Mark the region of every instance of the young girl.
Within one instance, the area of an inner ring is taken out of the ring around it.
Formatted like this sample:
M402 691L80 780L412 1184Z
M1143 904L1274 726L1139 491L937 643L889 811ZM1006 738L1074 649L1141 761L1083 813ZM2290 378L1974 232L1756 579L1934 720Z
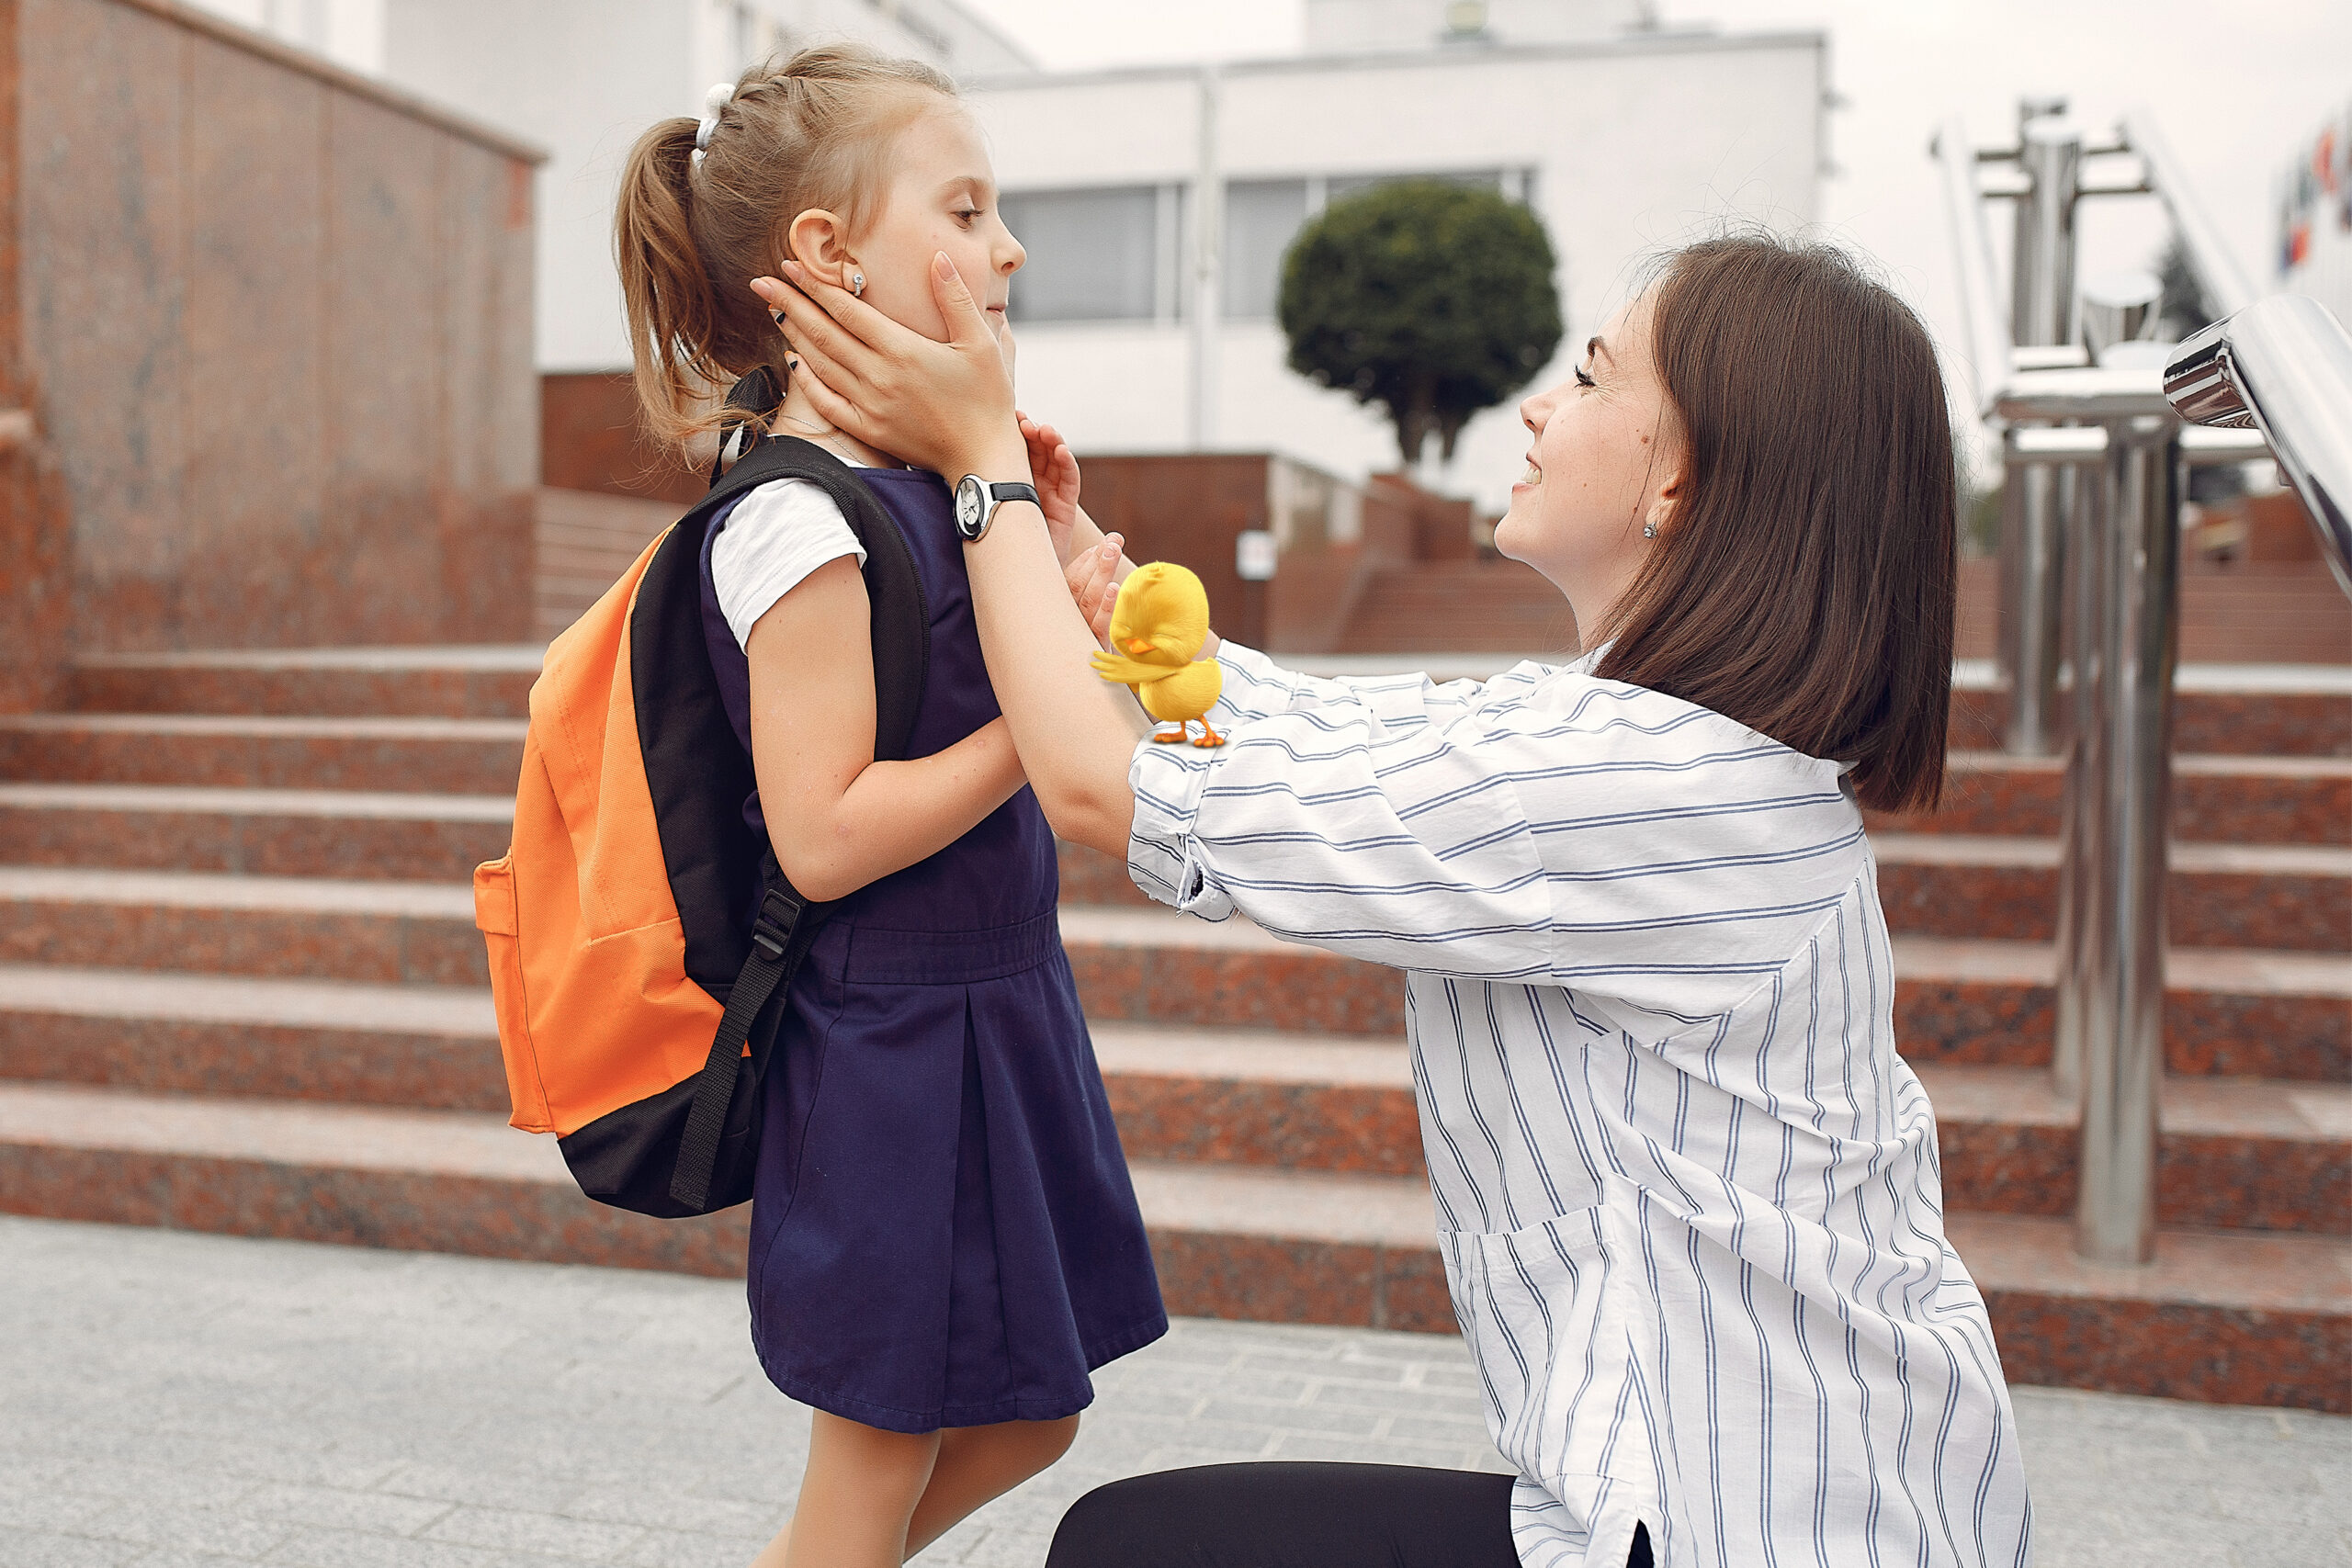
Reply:
M1127 857L1135 881L1163 902L1407 969L1409 1034L1448 1280L1510 1477L1355 1466L1222 1466L1120 1482L1080 1501L1056 1538L1052 1568L1640 1564L2023 1565L2030 1524L2017 1435L1982 1297L1943 1233L1932 1109L1893 1040L1894 964L1860 812L1930 807L1941 785L1951 649L1956 508L1949 415L1931 343L1909 310L1836 251L1752 237L1691 246L1591 340L1573 378L1521 405L1532 449L1496 541L1565 592L1589 649L1566 667L1523 664L1488 682L1307 679L1226 643L1216 752L1136 744L1132 705L1088 671L1096 635L1077 613L1037 512L1016 507L968 551L981 636L1025 768L1060 834ZM955 285L951 342L916 340L803 271L773 295L828 418L955 468L1006 465L1023 450L1002 375ZM1114 559L1102 547L1070 573L1097 628Z
M875 761L876 697L862 552L837 504L814 482L786 479L752 490L718 522L704 564L720 687L749 694L735 727L749 740L766 829L786 875L809 899L839 902L792 987L768 1080L748 1269L753 1337L763 1367L780 1390L814 1408L808 1465L793 1522L755 1561L800 1568L892 1566L1064 1453L1091 1395L1090 1371L1164 1334L1166 1324L1141 1223L1057 932L1056 849L986 677L946 486L827 423L791 378L767 311L743 285L789 257L916 332L945 337L929 272L941 253L985 288L976 310L995 344L1022 248L1001 220L986 151L944 75L844 45L809 50L715 91L707 115L657 124L634 148L619 199L616 234L641 403L654 431L681 443L714 424L711 392L763 366L788 392L753 425L817 444L855 468L911 547L931 616L928 671L906 761Z

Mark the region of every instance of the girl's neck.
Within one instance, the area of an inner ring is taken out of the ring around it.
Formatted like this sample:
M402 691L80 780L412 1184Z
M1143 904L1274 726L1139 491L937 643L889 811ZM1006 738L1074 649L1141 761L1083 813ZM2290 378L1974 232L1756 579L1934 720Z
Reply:
M808 440L853 462L875 468L899 468L906 466L896 457L868 446L826 421L798 385L791 385L771 424L772 433Z

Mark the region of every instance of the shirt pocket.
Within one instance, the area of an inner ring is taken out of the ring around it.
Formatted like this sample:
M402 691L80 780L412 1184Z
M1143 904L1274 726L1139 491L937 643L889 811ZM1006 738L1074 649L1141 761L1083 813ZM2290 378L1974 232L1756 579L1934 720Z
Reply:
M1490 1393L1489 1419L1498 1450L1524 1474L1557 1495L1564 1477L1615 1475L1648 1486L1655 1483L1647 1428L1643 1348L1654 1337L1655 1309L1650 1305L1634 1214L1620 1211L1639 1201L1611 1180L1600 1202L1513 1232L1457 1234L1454 1238L1470 1308L1464 1325Z

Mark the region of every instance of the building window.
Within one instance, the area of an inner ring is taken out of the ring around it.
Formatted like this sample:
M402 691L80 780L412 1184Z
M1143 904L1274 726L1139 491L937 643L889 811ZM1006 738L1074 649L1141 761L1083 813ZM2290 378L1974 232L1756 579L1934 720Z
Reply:
M1000 205L1005 223L1028 251L1028 260L1012 283L1009 316L1022 322L1171 321L1177 316L1182 214L1178 186L1136 186L1005 195Z
M1232 182L1227 186L1221 279L1224 314L1227 319L1272 319L1276 315L1283 257L1310 211L1308 182L1303 179Z
M1300 227L1329 201L1381 185L1410 178L1430 178L1499 190L1507 198L1524 203L1532 200L1534 171L1516 168L1320 176L1279 180L1236 180L1227 185L1225 233L1220 280L1224 317L1233 320L1271 320L1276 316L1283 257Z

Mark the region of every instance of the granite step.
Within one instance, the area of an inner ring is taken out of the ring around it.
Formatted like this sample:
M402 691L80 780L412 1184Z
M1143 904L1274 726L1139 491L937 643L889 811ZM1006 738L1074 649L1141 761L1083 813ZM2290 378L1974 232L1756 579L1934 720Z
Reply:
M90 714L0 715L0 778L29 782L80 782L273 789L383 791L514 795L526 721L513 718L342 717Z
M2174 758L2172 829L2177 842L2352 845L2352 757L2260 757L2185 754ZM2063 759L2014 757L2003 752L1958 750L1950 755L1944 804L1933 814L1865 817L1871 833L1971 834L2052 839L2058 837L2064 773Z
M177 1099L51 1085L0 1084L0 1212L379 1247L730 1275L741 1272L749 1214L741 1208L695 1222L658 1222L591 1204L571 1187L552 1141L515 1133L492 1117L458 1112ZM2342 1370L2352 1348L2352 1307L2345 1289L2352 1245L2329 1237L2166 1230L2152 1267L2109 1269L2075 1258L2065 1221L2026 1216L1952 1214L1948 1232L1984 1292L2011 1379L2226 1403L2352 1410ZM1453 1326L1426 1185L1415 1179L1139 1163L1134 1174L1170 1309L1180 1314L1443 1331Z
M0 865L0 961L385 985L486 985L485 955L465 885ZM1091 1020L1392 1038L1403 1030L1401 977L1390 969L1283 941L1238 919L1211 925L1165 909L1064 906L1061 929ZM2352 1075L2352 964L2314 954L2176 948L2168 957L2167 1061L2172 1071L2335 1082ZM1895 944L1897 1035L1914 1059L2025 1067L2047 1063L2054 959L2047 944L1898 938Z
M1400 1040L1375 1044L1292 1043L1290 1036L1130 1026L1097 1026L1095 1043L1125 1145L1132 1157L1417 1175L1425 1170L1409 1065ZM2158 1179L2159 1220L2169 1225L2352 1234L2352 1088L2243 1079L2175 1078L2165 1085ZM2075 1106L2058 1098L2046 1069L1929 1065L1917 1069L1937 1110L1946 1203L1951 1209L2062 1216L2073 1213L2077 1151Z
M2183 663L2177 667L2172 716L2174 750L2180 754L2352 757L2352 670L2342 665ZM2008 705L1990 660L1960 660L1955 664L1950 744L1961 750L1999 750Z
M0 863L371 880L463 882L477 863L504 854L511 838L514 805L512 795L444 795L332 790L273 790L88 783L0 784Z
M509 1106L490 992L483 987L370 984L39 964L0 964L0 1080L59 1082L167 1094L279 1100L505 1113Z
M0 967L0 1079L105 1086L150 1092L503 1112L508 1103L487 992L459 987L385 987L24 965ZM1425 1168L1410 1069L1402 1041L1102 1022L1092 1027L1095 1049L1127 1152L1137 1159L1418 1177ZM2159 1203L2165 1224L2352 1233L2352 1088L2257 1080L2174 1078L2165 1088ZM1953 1208L2058 1215L2072 1212L2075 1157L2074 1108L2055 1099L2045 1070L1924 1064L1918 1070L1939 1111L1948 1203Z
M2170 847L2165 932L2170 942L2183 948L2246 948L2352 953L2352 846L2175 843ZM1871 841L1879 870L1879 889L1889 929L1894 934L2035 942L2051 941L2056 925L2060 851L2054 840L1969 835L1873 833Z
M1065 903L1060 925L1090 1020L1392 1037L1403 1032L1403 981L1394 971L1282 941L1238 919L1213 925L1159 908L1083 907ZM2167 953L2166 1065L2174 1072L2338 1082L2352 1078L2352 965L2332 956L2245 950L2175 949ZM1907 937L1894 940L1896 1032L1906 1055L1915 1060L2032 1067L2049 1064L2055 958L2050 944Z
M2165 1003L2165 1071L2184 1077L2221 1076L2326 1083L2352 1081L2352 965L2337 956L2294 953L2175 947L2167 951ZM2047 943L1955 940L1914 936L1894 940L1895 1033L1905 1056L1913 1062L2037 1067L2050 1065L2053 1024L2055 951Z
M2170 940L2182 947L2239 947L2335 953L2352 951L2352 846L2180 843L2171 848L2167 916ZM2059 850L2054 840L1969 834L1872 832L1882 900L1892 934L2030 942L2051 941L2056 923ZM1064 903L1140 909L1153 907L1117 860L1082 846L1063 844L1059 859Z
M735 1276L743 1271L748 1208L693 1221L659 1221L594 1204L574 1188L553 1139L515 1132L497 1115L279 1101L187 1099L59 1085L0 1083L0 1212L400 1248ZM1419 1179L1136 1163L1133 1175L1172 1313L1451 1331L1452 1311L1432 1246L1435 1217L1426 1184Z
M323 649L266 649L82 655L73 661L70 702L74 709L87 713L522 718L527 715L527 692L540 671L544 649L535 644Z
M85 655L76 660L73 705L82 712L242 715L523 717L542 652L534 645L458 645L442 647L309 649L261 649ZM2352 757L2352 681L2341 666L2184 664L2179 668L2174 715L2174 746L2182 753ZM1392 653L1280 656L1285 664L1313 672L1374 672L1425 668L1441 676L1482 677L1518 662L1518 654ZM1955 666L1951 744L1960 749L1997 749L2007 703L1987 660L1962 660Z
M1238 919L1213 926L1159 908L1080 904L1085 884L1067 880L1062 926L1091 1018L1395 1035L1402 1031L1402 982L1389 971L1280 941ZM2337 1081L2352 1077L2352 965L2333 955L2261 950L2173 948L2167 955L2167 1067L2174 1072ZM1896 1033L1914 1058L2018 1066L2048 1064L2054 998L2055 952L2048 943L1914 936L1896 937ZM1300 989L1305 986L1344 992L1344 1007ZM1262 954L1267 966L1253 986L1253 961Z
M383 985L487 986L484 942L474 926L471 889L464 885L0 865L0 962L340 981Z

